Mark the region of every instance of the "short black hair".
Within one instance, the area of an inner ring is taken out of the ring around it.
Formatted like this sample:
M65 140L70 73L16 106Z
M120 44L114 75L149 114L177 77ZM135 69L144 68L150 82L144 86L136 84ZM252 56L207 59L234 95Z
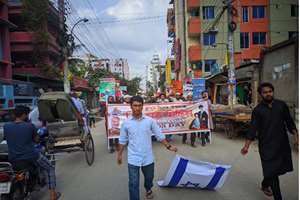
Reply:
M265 83L260 84L257 91L258 91L259 95L260 94L262 93L262 89L266 87L273 89L271 90L274 91L274 87L271 83L267 82L263 82Z
M17 105L14 111L15 118L16 117L20 118L18 117L20 117L24 114L28 115L30 111L30 108L26 106L20 105L18 107Z
M137 102L144 104L144 101L142 97L140 96L133 96L130 100L130 105L132 105L134 101Z
M201 96L202 95L205 93L209 93L207 92L209 91L205 90L201 92Z
M166 94L162 93L158 96L161 97L163 94L166 98Z

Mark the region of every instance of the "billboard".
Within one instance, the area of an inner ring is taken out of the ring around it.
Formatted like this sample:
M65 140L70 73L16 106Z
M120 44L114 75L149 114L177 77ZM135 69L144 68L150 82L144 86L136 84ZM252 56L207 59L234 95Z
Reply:
M201 97L201 92L205 90L206 90L205 83L205 79L192 79L193 91L193 100L196 101L194 100L199 100Z

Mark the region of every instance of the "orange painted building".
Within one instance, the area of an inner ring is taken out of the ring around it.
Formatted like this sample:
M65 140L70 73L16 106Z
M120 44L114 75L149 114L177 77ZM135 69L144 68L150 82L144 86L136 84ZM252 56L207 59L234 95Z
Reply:
M234 17L234 21L240 26L240 33L243 34L243 33L248 34L249 46L246 48L241 48L241 51L235 53L235 66L238 67L240 66L241 62L253 59L260 59L261 48L262 49L270 46L270 36L269 32L270 22L269 15L270 17L270 11L268 3L268 0L240 0L239 2L235 1L233 6L240 11L240 16ZM265 33L265 42L260 42L261 44L254 44L254 33ZM258 10L255 13L254 9Z

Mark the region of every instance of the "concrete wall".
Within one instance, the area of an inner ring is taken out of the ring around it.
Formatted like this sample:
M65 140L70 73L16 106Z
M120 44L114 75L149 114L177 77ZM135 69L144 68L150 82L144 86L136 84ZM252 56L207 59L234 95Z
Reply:
M288 32L291 31L299 31L298 22L298 17L292 17L291 14L291 5L293 4L298 5L298 0L270 0L270 27L271 41L271 45L281 42L288 39Z
M299 85L298 68L298 53L297 46L298 42L291 44L282 48L276 50L265 55L263 59L262 74L262 82L269 82L273 84L275 88L275 97L279 99L284 100L289 106L294 116L295 112L295 108L298 108L298 99L299 99L298 95L299 88L298 83Z

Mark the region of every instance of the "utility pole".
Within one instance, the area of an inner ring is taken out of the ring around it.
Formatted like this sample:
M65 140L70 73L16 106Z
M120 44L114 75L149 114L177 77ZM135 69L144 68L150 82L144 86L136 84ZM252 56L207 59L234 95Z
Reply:
M65 46L63 48L63 53L64 59L63 63L64 81L64 92L69 93L70 93L70 83L68 77L69 73L68 66L68 55L67 44L65 44ZM60 31L62 32L66 31L64 30L65 20L65 9L64 0L58 0L59 10L59 15L60 27Z
M232 0L227 0L227 6L228 26L228 65L229 63L228 70L228 105L231 107L236 104L236 79L235 74L234 55L234 49L233 51L234 45L234 31L236 27L232 27L237 25L233 22L233 18L232 13L233 13Z

